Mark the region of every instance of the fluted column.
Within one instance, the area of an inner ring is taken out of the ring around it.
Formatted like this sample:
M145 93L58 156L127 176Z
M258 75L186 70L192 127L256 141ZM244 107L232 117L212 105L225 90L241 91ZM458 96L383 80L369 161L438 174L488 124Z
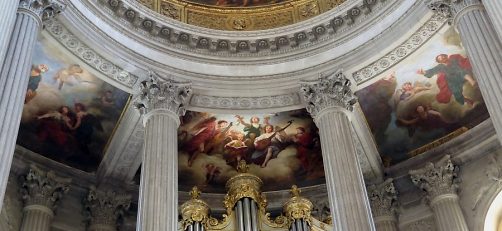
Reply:
M498 0L482 0L483 5L484 5L487 12L495 29L498 34L500 40L502 40L502 1Z
M191 93L191 89L190 84L177 82L170 80L164 81L159 79L158 75L150 72L150 79L140 83L139 93L135 98L135 105L143 115L143 119L145 128L144 149L141 176L138 218L138 226L140 231L154 231L177 230L178 218L178 160L177 129L180 123L179 119L185 112L184 108Z
M366 231L375 230L362 174L357 157L351 133L351 125L347 113L352 110L352 106L356 101L350 88L350 83L340 71L331 76L321 78L316 81L307 82L303 82L301 88L305 101L307 104L306 109L312 115L319 130L326 180L331 209L334 229L342 231L348 230L355 231Z
M123 214L123 213L129 209L131 201L131 195L124 193L117 193L116 191L108 190L101 190L91 187L87 196L84 200L84 212L87 217L87 231L117 231L117 224L118 220Z
M484 8L479 0L428 0L427 2L430 9L443 15L451 20L458 29L463 45L466 50L473 68L473 72L479 85L484 100L493 122L499 140L502 144L502 105L502 79L499 77L502 76L502 45L492 24Z
M369 199L376 228L377 231L398 231L397 225L396 210L395 205L397 198L397 193L394 186L392 177L380 184L376 185L372 185L367 187Z
M13 29L3 63L0 69L0 156L0 209L2 204L15 146L20 122L22 109L30 74L30 68L32 64L32 58L33 50L39 30L43 21L51 18L61 11L65 7L56 0L20 0ZM12 0L2 0L0 5ZM4 36L2 31L0 31L0 37ZM6 22L2 21L1 26Z
M16 16L16 10L19 4L19 0L2 0L0 3L0 9L2 9L0 12L0 19L2 23L0 23L0 66L3 64L4 58L9 42L14 25L15 20Z
M427 199L431 208L433 210L438 230L443 231L449 231L453 230L458 231L468 231L468 227L460 206L457 191L458 186L455 181L457 169L450 160L450 156L447 155L436 163L427 163L425 167L417 170L412 170L409 172L411 176L412 182L427 193Z
M25 206L23 209L23 219L20 231L49 231L56 207L58 202L69 189L69 185L72 179L57 177L53 171L45 172L43 171L32 165L28 173L22 180L22 190L21 190Z

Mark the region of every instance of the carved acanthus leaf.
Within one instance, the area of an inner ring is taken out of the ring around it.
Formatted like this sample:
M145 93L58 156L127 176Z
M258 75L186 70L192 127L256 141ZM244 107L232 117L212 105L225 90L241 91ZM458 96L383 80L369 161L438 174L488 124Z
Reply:
M131 201L132 196L125 193L118 193L114 191L108 190L98 190L94 187L91 187L89 193L83 202L84 206L84 212L87 217L88 225L107 225L115 227L116 224L119 217L123 215L123 213L129 209Z
M40 21L45 21L53 18L60 13L66 8L66 2L63 0L20 0L18 8L21 9L26 10L33 13L38 16Z
M21 189L22 197L25 203L25 206L34 205L41 205L53 210L55 210L58 202L69 189L69 185L71 182L71 178L63 178L59 177L52 171L46 172L41 170L35 166L31 166L27 175L21 178Z
M148 79L141 82L138 85L134 101L135 107L140 110L141 113L147 113L156 109L162 109L170 111L179 116L183 116L186 111L185 107L188 103L192 93L191 84L187 82L178 82L170 79L166 80L162 80L159 75L150 71Z
M380 184L368 186L367 189L371 207L374 217L385 216L395 216L396 208L397 192L394 186L392 177Z
M409 173L414 184L423 190L428 193L428 199L431 200L438 196L448 194L456 194L458 187L457 181L455 179L457 175L458 170L452 162L449 155L446 155L443 159L436 163L435 164L430 162L426 164L423 168L415 170L411 170Z
M350 87L352 83L345 76L341 70L329 76L320 78L316 81L304 81L301 85L301 91L304 99L307 105L306 108L309 113L315 118L320 112L327 108L336 107L343 108L351 111L353 110L353 106L357 101Z

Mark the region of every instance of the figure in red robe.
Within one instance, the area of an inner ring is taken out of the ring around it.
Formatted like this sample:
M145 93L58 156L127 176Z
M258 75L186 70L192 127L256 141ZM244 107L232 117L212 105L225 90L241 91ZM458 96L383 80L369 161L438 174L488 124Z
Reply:
M196 158L198 154L204 152L206 144L210 141L215 134L217 125L215 117L210 117L200 122L191 129L193 132L191 133L192 137L188 142L183 145L183 150L187 152L189 156L188 166L191 167L193 162Z
M308 155L312 148L314 144L314 138L311 134L306 132L305 128L301 127L297 127L299 128L296 128L297 133L292 137L293 141L297 144L296 150L297 148L297 157L300 161L302 166L305 171L309 171L308 170L310 166L309 160L309 156Z
M436 96L436 100L440 103L449 103L452 95L458 103L462 105L466 102L472 105L472 100L465 98L463 94L463 86L465 81L468 81L473 87L476 83L472 76L472 67L468 59L459 54L445 55L447 54L440 54L435 58L438 65L428 70L421 69L416 72L428 78L431 78L437 74L437 81L436 81L440 91Z

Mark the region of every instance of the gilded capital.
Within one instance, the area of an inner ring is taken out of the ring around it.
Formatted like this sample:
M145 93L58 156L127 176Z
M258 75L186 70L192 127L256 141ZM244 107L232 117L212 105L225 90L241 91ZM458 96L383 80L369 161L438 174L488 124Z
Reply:
M311 213L313 209L313 205L312 202L305 198L300 196L300 189L295 185L293 185L291 191L292 197L284 204L283 209L290 223L296 220L302 219L310 223L311 221Z
M397 192L394 186L392 177L380 184L371 185L367 187L367 190L371 208L374 217L387 216L395 216L396 208Z
M41 23L44 21L52 19L60 13L65 9L67 4L65 0L20 0L18 8L18 12L23 13L27 13L31 15L36 18L39 23Z
M431 201L438 196L449 194L456 194L458 187L458 185L455 179L457 176L457 172L458 170L452 162L449 155L448 154L436 163L429 162L423 168L415 170L411 170L409 173L411 177L412 182L417 186L426 192L427 192L429 201Z
M140 82L136 88L136 93L134 97L134 105L143 115L156 110L162 110L171 112L178 116L183 116L187 110L185 108L192 93L191 84L187 82L178 82L171 79L164 80L160 78L158 74L150 71L148 79Z
M25 206L36 205L44 206L54 211L56 208L58 202L69 190L69 185L71 182L71 178L65 178L59 177L52 171L46 172L41 170L35 166L31 166L27 175L23 176L21 179L21 191Z
M84 211L85 216L86 214L87 224L92 231L94 226L103 226L116 227L117 222L118 218L122 216L124 212L128 210L130 206L132 196L124 193L118 193L114 191L108 190L99 190L94 187L91 187L87 196L83 199Z
M351 111L353 110L353 105L357 102L357 98L354 95L351 89L351 82L345 76L341 70L329 76L322 77L315 81L303 81L301 84L301 92L306 104L307 104L306 109L314 118L320 114L324 110L330 108L342 108Z
M206 228L210 219L209 214L210 211L209 206L204 200L199 199L201 192L197 187L193 187L190 193L191 199L181 205L181 214L182 218L183 230L185 230L188 226L194 222L198 222Z

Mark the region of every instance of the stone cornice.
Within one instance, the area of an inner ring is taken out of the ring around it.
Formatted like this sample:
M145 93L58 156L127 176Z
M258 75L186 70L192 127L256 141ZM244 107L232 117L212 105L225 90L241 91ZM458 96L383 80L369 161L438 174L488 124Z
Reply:
M245 57L259 57L270 56L276 53L283 54L299 49L306 50L320 42L323 43L332 42L341 36L356 32L361 26L365 26L373 20L375 16L384 16L384 12L393 4L394 0L366 0L348 1L335 9L319 16L290 26L262 31L240 32L220 31L192 26L174 20L170 20L146 9L137 2L130 0L114 0L110 1L100 0L95 0L95 4L102 7L101 13L113 15L114 24L118 24L129 31L137 33L141 37L156 41L175 48L197 54L210 54L214 56Z

